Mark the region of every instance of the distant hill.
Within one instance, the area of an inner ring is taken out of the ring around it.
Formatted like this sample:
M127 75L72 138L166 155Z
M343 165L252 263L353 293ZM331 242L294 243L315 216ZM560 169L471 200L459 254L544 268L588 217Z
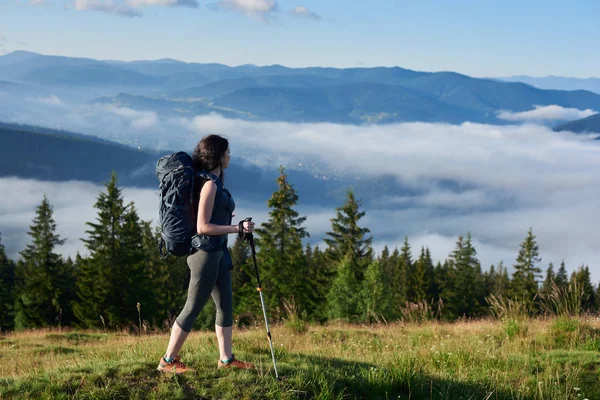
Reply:
M564 124L558 126L553 129L556 131L569 131L577 133L596 133L600 134L600 113L581 119L577 120Z
M558 105L564 107L584 109L590 108L600 110L600 95L586 91L575 91L541 90L522 83L500 82L489 79L477 79L451 72L442 72L418 78L404 83L403 85L428 94L443 102L482 112L494 112L498 110L507 110L519 112L532 110L537 105Z
M45 94L45 92L28 85L23 84L19 84L11 82L3 81L0 80L0 94L7 94L15 96L38 95Z
M62 181L67 180L81 180L99 183L107 180L110 176L111 171L115 170L120 176L122 182L134 186L148 186L152 184L149 174L142 173L133 179L135 172L145 169L151 162L156 162L157 155L145 151L135 150L129 147L91 137L60 131L53 132L49 129L7 124L2 123L0 127L0 175L27 178Z
M467 109L441 102L434 98L402 86L368 83L354 83L341 86L330 86L318 88L284 88L278 87L248 88L235 91L214 99L214 104L232 109L247 111L262 119L302 122L375 123L384 123L406 121L444 122L459 123L468 120L483 123L485 116Z
M0 177L13 177L56 181L79 180L101 184L108 180L113 169L117 174L120 185L156 189L158 185L155 173L156 163L159 157L170 152L156 152L142 149L140 150L105 140L75 133L31 126L0 123ZM394 186L394 180L384 176L374 179L332 179L324 180L307 171L288 169L287 172L290 180L295 186L304 205L339 206L343 200L347 187L354 186L357 196L369 199L369 194L383 195L400 189ZM277 168L260 168L237 158L226 172L226 183L234 194L256 202L266 202L276 188ZM187 151L192 149L177 149Z
M224 79L213 81L204 85L191 87L172 92L168 95L178 98L194 98L201 97L214 98L245 89L254 88L314 88L341 85L347 81L337 78L322 77L311 75L267 75L265 76L256 76L231 79Z
M248 112L237 112L225 109L215 106L211 101L193 100L179 100L163 98L152 98L144 96L121 93L116 96L110 97L102 97L94 100L92 103L101 104L110 104L122 107L126 107L138 110L147 111L153 111L165 115L174 115L191 117L212 112L217 112L224 116L233 118L248 117Z
M578 78L555 76L538 77L524 76L512 76L508 77L498 78L499 80L515 82L522 82L541 89L573 90L585 90L594 92L600 95L600 78L591 77L589 78Z

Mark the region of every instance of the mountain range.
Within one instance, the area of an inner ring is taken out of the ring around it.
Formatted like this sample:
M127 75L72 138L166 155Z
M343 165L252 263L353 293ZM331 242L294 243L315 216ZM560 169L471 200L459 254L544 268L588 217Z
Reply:
M140 111L153 111L160 115L188 117L216 112L227 117L266 121L311 122L332 122L348 124L411 122L418 121L458 124L466 121L493 124L506 124L510 122L497 117L500 110L517 113L531 110L538 106L556 105L561 107L600 111L600 94L584 90L545 90L520 82L507 82L497 79L480 79L452 72L421 72L398 67L356 68L290 68L278 65L266 66L245 65L234 67L218 64L187 63L170 59L124 62L53 56L21 51L0 56L0 93L10 94L16 101L38 92L45 96L54 95L58 100L91 104L111 104ZM1 115L5 120L11 116Z

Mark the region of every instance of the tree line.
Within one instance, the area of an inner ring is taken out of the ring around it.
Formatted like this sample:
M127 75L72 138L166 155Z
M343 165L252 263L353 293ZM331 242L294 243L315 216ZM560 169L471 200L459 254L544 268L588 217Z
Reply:
M375 254L369 229L360 223L366 212L351 190L347 191L344 204L337 208L323 247L310 245L310 234L303 225L307 219L295 210L300 198L281 167L276 190L268 201L269 219L255 230L258 264L269 317L276 321L291 320L322 323L333 320L352 322L387 322L410 319L417 315L450 321L462 318L477 318L491 315L491 301L504 299L521 302L532 316L549 311L542 303L552 293L578 287L578 311L593 312L600 309L600 288L592 284L589 266L581 266L569 275L563 261L557 269L549 263L544 277L536 238L530 228L516 255L511 274L502 262L483 270L469 233L459 236L454 249L443 262L433 263L429 248L412 249L408 236L400 248L384 248L380 254ZM87 222L84 242L88 255L64 258L55 251L65 241L57 234L51 201L45 196L37 209L28 233L30 240L16 261L8 258L0 240L0 331L69 326L84 328L143 331L168 329L185 303L189 274L185 257L161 259L156 249L158 230L153 229L151 221L141 221L133 203L125 204L114 172L94 204L97 214L95 221ZM236 238L230 246L234 267L232 272L235 320L239 325L260 322L262 311L256 291L254 268L248 243ZM209 302L195 324L196 329L212 328L214 324L214 305Z

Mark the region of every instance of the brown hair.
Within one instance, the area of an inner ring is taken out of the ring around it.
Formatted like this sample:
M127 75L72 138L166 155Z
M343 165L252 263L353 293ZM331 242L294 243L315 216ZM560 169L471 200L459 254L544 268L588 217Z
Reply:
M192 157L196 165L196 168L201 171L210 171L219 167L221 167L220 179L223 180L223 176L222 159L225 155L229 146L228 140L221 136L212 134L205 137L199 142L194 150Z

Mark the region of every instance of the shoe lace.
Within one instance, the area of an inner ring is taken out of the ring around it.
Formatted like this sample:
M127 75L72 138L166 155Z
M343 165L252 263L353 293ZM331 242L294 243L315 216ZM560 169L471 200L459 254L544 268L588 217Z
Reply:
M180 357L176 357L172 362L176 367L182 368L186 368L186 365L181 361Z

